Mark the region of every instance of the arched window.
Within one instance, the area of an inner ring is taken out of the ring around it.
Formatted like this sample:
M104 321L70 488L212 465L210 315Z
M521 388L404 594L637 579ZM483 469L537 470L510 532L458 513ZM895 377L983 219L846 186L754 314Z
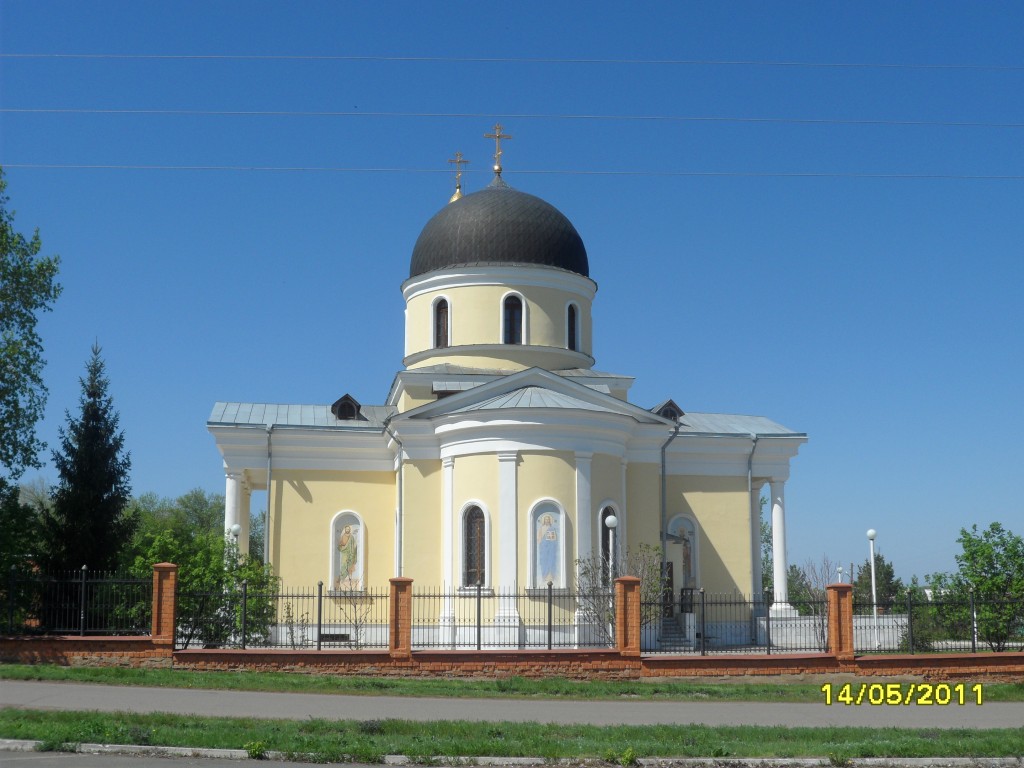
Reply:
M531 518L533 561L532 586L537 589L544 588L550 581L554 588L565 588L565 543L564 516L559 506L553 502L547 501L537 505L533 511Z
M442 349L449 347L449 309L447 300L441 299L434 304L434 348Z
M365 527L357 514L350 511L344 511L336 515L332 523L331 534L332 539L331 548L332 553L331 586L334 591L343 592L361 591L365 589Z
M573 304L569 304L567 310L567 346L569 350L576 351L578 347L577 314L577 307Z
M479 506L471 506L465 511L463 521L463 586L486 585L486 523L484 514Z
M523 344L523 304L519 296L511 295L504 298L503 309L503 344Z

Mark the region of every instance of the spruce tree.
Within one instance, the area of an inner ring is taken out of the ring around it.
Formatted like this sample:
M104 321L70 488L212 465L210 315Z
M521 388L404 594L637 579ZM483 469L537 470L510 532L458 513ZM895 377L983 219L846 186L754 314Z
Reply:
M44 565L50 572L79 568L84 564L90 569L106 570L118 567L122 550L130 543L137 521L127 508L131 491L129 482L130 456L124 449L124 435L118 428L119 416L108 393L108 381L98 345L94 344L81 385L80 412L76 419L66 412L67 425L60 430L61 448L53 451L53 461L59 473L59 481L53 492L52 508L43 513Z

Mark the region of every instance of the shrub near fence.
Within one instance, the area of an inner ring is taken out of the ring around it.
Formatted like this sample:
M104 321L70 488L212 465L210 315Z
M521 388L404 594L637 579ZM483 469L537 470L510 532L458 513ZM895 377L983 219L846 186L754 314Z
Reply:
M336 648L355 649L388 647L388 590L341 592L325 590L321 581L314 590L249 591L247 582L243 581L237 587L218 592L179 592L176 649L187 649L191 647L253 649L257 648L312 649Z
M84 566L79 570L47 575L19 571L13 567L7 575L4 599L7 634L112 635L144 635L150 632L152 613L152 579L140 579L111 572L90 570Z
M972 593L964 600L943 599L929 600L911 593L903 602L898 601L889 607L880 607L873 613L871 603L854 603L854 648L859 653L915 653L1024 651L1024 601L976 599Z

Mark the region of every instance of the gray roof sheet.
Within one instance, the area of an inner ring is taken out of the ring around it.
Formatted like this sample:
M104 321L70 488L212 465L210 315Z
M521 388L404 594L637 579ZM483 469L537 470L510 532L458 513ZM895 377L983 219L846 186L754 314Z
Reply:
M543 408L578 409L596 411L603 411L608 410L600 405L592 404L566 394L556 392L539 386L529 386L498 395L490 399L478 403L474 403L452 411L453 413L510 408Z
M783 435L804 436L804 433L793 431L765 417L729 414L702 413L686 412L679 420L681 431L686 432L702 432L712 434L740 434Z
M216 402L208 420L208 424L257 425L267 425L301 427L310 427L359 428L380 430L386 418L398 410L392 406L362 406L360 413L366 420L339 420L330 412L331 405Z

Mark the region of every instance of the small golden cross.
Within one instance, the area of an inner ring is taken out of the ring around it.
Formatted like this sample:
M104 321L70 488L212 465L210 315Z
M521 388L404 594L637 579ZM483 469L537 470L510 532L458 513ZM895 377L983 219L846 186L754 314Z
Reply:
M494 156L494 170L496 174L500 175L502 170L501 163L501 158L502 154L501 143L501 139L509 140L514 137L502 133L502 126L499 124L495 124L493 133L485 134L484 137L494 139L496 146L496 150Z
M456 151L454 159L449 159L448 162L456 166L456 185L455 192L450 200L451 203L462 197L461 186L461 182L462 166L469 164L470 161L464 159L463 155L460 151Z
M461 182L462 166L470 164L470 161L464 159L464 157L460 151L456 151L454 159L449 159L448 162L456 166L456 186L461 187Z

